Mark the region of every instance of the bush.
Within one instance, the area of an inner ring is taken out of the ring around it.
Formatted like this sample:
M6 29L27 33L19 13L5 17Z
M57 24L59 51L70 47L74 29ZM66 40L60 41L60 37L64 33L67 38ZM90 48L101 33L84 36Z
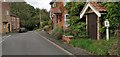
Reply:
M44 26L44 28L42 28L46 31L49 31L50 30L49 26Z
M58 27L56 27L52 33L51 35L56 39L58 39L58 40L62 38L63 32L62 28Z
M52 20L50 20L44 23L47 23L43 25L45 27L43 28L45 31L49 31L53 29Z
M38 28L34 29L38 32L42 30L40 28L36 29Z
M64 30L64 35L67 36L73 35L72 32L72 30L68 28Z

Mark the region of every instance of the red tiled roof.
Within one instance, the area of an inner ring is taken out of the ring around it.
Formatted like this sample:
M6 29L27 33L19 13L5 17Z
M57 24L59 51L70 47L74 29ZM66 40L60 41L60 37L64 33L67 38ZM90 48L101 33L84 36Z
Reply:
M96 2L90 2L90 3L97 11L102 12L106 12L106 9L102 6ZM89 9L88 13L92 13L94 11L90 10Z
M53 8L52 7L50 11L54 13L61 13L60 9L57 7Z

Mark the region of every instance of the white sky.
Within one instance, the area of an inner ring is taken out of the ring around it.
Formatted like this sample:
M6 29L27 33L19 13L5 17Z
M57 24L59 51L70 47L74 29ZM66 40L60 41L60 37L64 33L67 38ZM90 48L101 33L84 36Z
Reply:
M43 9L41 8L47 9L48 12L50 9L50 4L49 3L53 0L25 0L27 3L35 7L36 8L38 8Z

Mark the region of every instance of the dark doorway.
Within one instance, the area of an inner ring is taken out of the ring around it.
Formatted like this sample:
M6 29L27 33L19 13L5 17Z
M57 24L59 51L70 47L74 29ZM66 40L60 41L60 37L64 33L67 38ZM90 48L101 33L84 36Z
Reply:
M90 13L92 14L88 14L88 34L90 38L97 39L97 15L94 13Z
M8 30L10 33L10 24L8 24Z

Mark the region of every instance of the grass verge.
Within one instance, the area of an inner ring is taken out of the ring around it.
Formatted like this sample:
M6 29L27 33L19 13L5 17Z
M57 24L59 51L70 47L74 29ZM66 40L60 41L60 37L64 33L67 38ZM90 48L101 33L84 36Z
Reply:
M113 50L118 50L115 48L117 45L116 46L117 38L112 37L109 41L107 41L104 39L98 40L100 41L88 39L80 38L82 39L74 39L69 43L71 44L75 47L77 47L85 49L85 50L97 55L107 55L107 53L112 53L116 54L117 51L110 51Z

